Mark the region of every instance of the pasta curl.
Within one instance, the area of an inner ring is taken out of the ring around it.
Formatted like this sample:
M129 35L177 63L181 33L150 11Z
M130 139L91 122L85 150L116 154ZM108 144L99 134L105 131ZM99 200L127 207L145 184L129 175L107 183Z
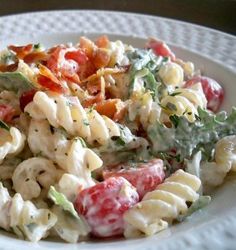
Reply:
M16 192L20 193L24 200L28 200L33 198L37 198L41 193L42 189L48 190L50 186L57 182L58 178L59 172L54 165L52 161L45 159L41 157L35 157L26 160L20 163L16 168L12 176L13 186Z
M164 112L170 115L185 116L190 122L194 122L196 119L195 115L199 115L198 114L197 108L200 107L205 110L207 103L207 102L206 98L204 94L200 83L198 83L189 88L180 88L176 90L170 95L165 96L161 101L161 106L164 107Z
M171 62L167 62L166 64L162 65L159 71L158 70L158 75L162 80L164 84L168 86L169 85L173 86L182 87L184 84L184 72L181 66L175 63Z
M71 135L75 136L79 136L86 140L90 144L98 143L102 145L106 144L111 137L116 136L120 136L119 126L109 118L105 116L101 116L97 111L89 109L84 109L81 104L77 97L66 97L62 95L58 95L54 93L48 92L46 93L39 91L35 95L33 101L25 107L25 112L29 113L32 118L39 120L46 118L53 127L57 128L61 126Z
M128 225L124 233L125 237L132 237L138 234L142 233L146 235L152 235L168 227L168 223L169 223L174 219L181 214L185 214L188 209L186 202L193 202L197 200L200 196L196 192L200 187L201 183L200 179L193 175L187 173L182 170L178 170L172 175L168 178L153 191L146 194L140 203L137 204L129 210L124 214L124 218Z
M205 162L201 163L201 177L203 184L206 188L218 186L218 185L222 184L225 177L229 171L236 171L236 135L231 135L233 136L227 136L223 138L216 143L215 150L215 158L213 162Z
M161 109L155 101L154 103L152 96L150 92L143 93L140 91L134 92L130 99L128 103L128 112L129 120L132 122L139 120L142 125L144 129L147 129L148 125L152 124L157 121L160 117Z
M9 131L7 131L4 129L0 129L1 130L0 145L0 163L2 163L3 159L9 155L16 155L22 151L24 147L26 137L25 136L25 135L20 132L17 128L13 127L11 127Z
M35 155L39 153L57 163L64 171L68 173L76 176L80 179L81 187L85 188L86 187L95 184L91 177L91 171L92 171L102 166L103 162L91 149L87 148L83 140L80 138L67 139L64 133L59 129L54 129L52 132L48 122L45 120L38 121L33 119L32 118L29 130L28 140L29 146L31 150Z

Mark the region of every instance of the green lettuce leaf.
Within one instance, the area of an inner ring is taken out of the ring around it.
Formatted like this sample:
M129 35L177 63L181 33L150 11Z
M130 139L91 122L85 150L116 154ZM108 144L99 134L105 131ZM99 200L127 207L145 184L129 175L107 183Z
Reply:
M0 128L2 128L8 131L10 130L10 128L4 121L0 120Z
M139 84L138 78L142 78L144 86L145 89L151 91L154 101L157 97L158 93L158 88L159 88L161 84L155 77L156 73L162 64L168 60L168 59L160 57L158 57L151 51L153 50L146 50L138 49L128 53L129 60L131 61L131 66L129 71L130 77L129 94L130 96L133 92L135 88L136 84Z
M177 219L177 221L181 222L182 221L193 214L193 213L206 206L211 202L211 197L209 196L200 196L199 199L194 202L189 208L186 214L178 216Z
M164 125L157 122L156 124L149 126L148 131L148 137L152 143L152 150L154 155L157 155L163 152L171 152L172 148L177 150L176 155L180 155L182 161L185 158L190 159L193 155L201 150L204 160L211 160L214 147L216 142L225 136L232 135L236 134L236 110L235 106L232 110L231 114L227 116L226 112L223 111L217 114L214 114L206 110L198 109L198 115L196 121L192 123L190 122L184 117L173 116L170 120L171 120L173 126L169 128Z
M0 90L7 90L17 92L20 90L25 91L34 88L34 86L22 73L18 72L0 72Z
M83 216L78 215L74 208L73 204L66 198L64 194L57 192L53 186L50 186L49 193L48 191L48 196L55 204L52 208L53 213L57 216L58 219L56 224L55 224L54 228L58 235L63 239L68 242L75 243L77 242L80 236L86 236L91 230L89 226L83 217Z
M63 210L68 212L72 215L77 218L79 218L79 217L77 213L74 208L73 204L69 201L68 200L65 196L65 195L61 193L56 191L56 189L52 186L51 185L48 193L48 197L57 205L61 207L62 207Z

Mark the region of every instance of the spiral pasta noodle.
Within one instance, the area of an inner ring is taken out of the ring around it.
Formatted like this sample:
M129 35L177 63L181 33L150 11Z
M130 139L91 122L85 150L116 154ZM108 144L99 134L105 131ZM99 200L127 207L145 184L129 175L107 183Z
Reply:
M31 241L36 242L45 236L51 228L56 224L57 218L50 210L46 209L37 209L31 201L24 201L19 193L17 193L11 198L8 193L7 189L2 186L2 183L0 183L0 213L1 211L0 227L1 227L8 231L12 230L21 238L25 238Z
M159 120L161 109L153 100L150 92L142 93L141 91L139 92L137 91L132 95L130 100L128 103L128 113L129 119L132 123L138 119L142 125L145 130L150 124L151 124L158 120Z
M184 85L184 72L181 66L175 63L171 62L167 62L166 64L162 65L159 71L158 72L158 76L160 77L164 84L168 86L181 87Z
M11 127L9 131L7 131L3 129L1 129L0 148L0 163L2 163L3 159L9 155L16 155L19 153L20 153L24 146L26 137L25 136L25 135L20 132L17 128L13 127Z
M221 139L216 143L215 150L215 154L214 161L212 162L205 162L201 163L201 178L204 185L207 189L207 186L217 186L221 184L229 171L236 171L236 135L231 135L233 136L227 136Z
M39 120L46 118L53 127L57 128L61 126L71 135L75 136L79 136L86 140L88 143L92 144L96 142L102 145L106 144L111 137L116 136L120 136L120 131L118 125L106 116L101 116L97 111L89 109L84 109L81 104L77 97L66 97L62 95L59 95L48 92L47 93L39 91L35 95L33 101L25 107L25 112L29 113L32 118Z
M195 116L198 115L197 107L206 108L207 101L202 89L201 85L202 84L198 83L196 84L190 88L180 88L176 90L170 95L165 96L161 101L161 106L164 107L164 110L167 114L172 115L174 114L178 116L185 116L190 122L194 122L196 120Z
M131 237L139 232L140 232L146 235L152 235L156 233L161 230L165 229L171 221L179 215L187 213L188 207L186 202L193 202L197 200L200 196L196 192L200 187L201 183L200 179L193 175L187 173L182 170L178 170L168 178L153 191L146 194L140 203L137 204L129 210L124 214L124 219L128 224L124 234L127 237Z
M23 198L27 200L38 197L43 189L48 190L49 187L55 183L58 179L60 172L57 170L52 161L45 159L41 157L34 157L26 160L20 163L16 168L12 176L13 186L16 192L20 193Z
M48 121L44 120L36 120L32 119L30 124L28 138L28 143L31 150L36 156L39 153L55 162L66 172L73 175L77 176L80 180L81 186L84 187L90 186L94 184L94 182L91 177L91 171L92 171L102 166L103 162L93 151L85 146L83 141L79 138L67 139L63 133L58 129L51 131Z

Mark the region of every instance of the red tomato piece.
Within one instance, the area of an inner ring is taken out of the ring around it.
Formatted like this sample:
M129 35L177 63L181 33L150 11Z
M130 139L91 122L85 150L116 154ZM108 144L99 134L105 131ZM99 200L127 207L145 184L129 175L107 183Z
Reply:
M185 87L189 87L199 82L201 83L203 90L207 100L207 108L212 111L216 113L219 109L224 99L224 90L220 84L213 79L205 76L197 76L191 79L186 82Z
M146 48L149 48L153 50L154 54L158 55L156 56L170 57L172 61L176 58L174 53L171 50L166 43L160 40L153 38L149 38L149 39L146 45Z
M11 122L15 114L15 109L9 105L1 104L0 105L0 120L1 120L8 123L9 122Z
M139 201L139 196L135 189L128 181L121 177L115 178L110 178L89 188L82 190L78 195L75 202L75 208L79 214L82 214L86 219L91 228L93 235L99 237L109 237L123 234L124 229L124 225L123 216L124 212L134 205Z
M122 164L115 168L110 171L104 171L103 174L104 179L121 176L128 180L136 189L140 197L140 199L148 192L153 191L157 186L158 185L164 181L165 175L163 168L163 161L160 159L154 159L146 163L139 163L137 167L135 168L130 167L129 164Z
M36 91L37 90L33 89L22 93L19 99L20 105L21 110L24 111L25 106L29 103L33 101L33 98L36 92Z

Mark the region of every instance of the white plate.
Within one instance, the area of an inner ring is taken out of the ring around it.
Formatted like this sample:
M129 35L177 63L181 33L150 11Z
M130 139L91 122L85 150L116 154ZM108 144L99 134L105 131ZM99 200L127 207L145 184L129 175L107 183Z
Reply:
M171 44L174 51L181 58L190 60L207 75L213 77L224 85L226 92L226 99L222 108L229 110L232 105L236 105L236 37L220 32L195 25L158 17L115 12L93 11L57 11L53 12L42 12L0 17L0 48L10 44L22 44L30 42L40 42L48 46L58 43L71 41L76 42L80 35L86 34L91 37L101 34L108 34L113 40L118 38L140 48L144 43L143 37L154 36L164 40ZM36 244L22 241L2 231L0 237L0 249L5 250L11 249L24 250L40 249L38 250L55 249L71 250L76 249L86 250L97 249L111 249L118 250L133 249L148 250L161 249L165 250L176 249L235 249L236 239L236 201L235 197L236 181L235 176L231 176L222 187L217 190L211 204L207 207L193 215L191 219L170 228L150 238L127 240L120 239L114 240L82 243L73 245L60 242L42 241Z

